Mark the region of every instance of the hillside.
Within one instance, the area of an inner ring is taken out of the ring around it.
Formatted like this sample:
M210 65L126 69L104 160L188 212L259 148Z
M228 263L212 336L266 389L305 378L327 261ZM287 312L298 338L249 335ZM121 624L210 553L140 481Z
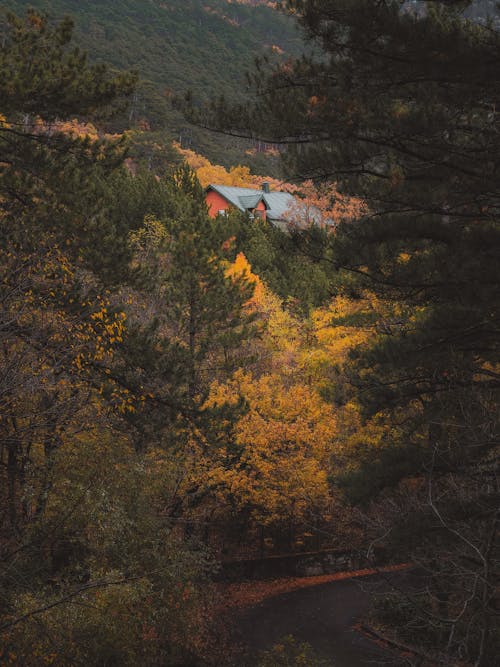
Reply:
M499 535L500 257L500 34L480 10L473 22L459 18L463 0L444 0L413 9L393 0L289 0L318 46L312 57L262 63L256 89L244 87L243 70L254 49L287 56L263 22L283 21L266 0L113 3L109 0L50 2L53 18L10 1L19 14L4 15L5 0L0 8L0 667L256 667L386 664L492 667L500 654ZM226 92L250 112L219 114L220 128L243 127L268 139L268 145L237 144L187 126L168 100L189 87L197 99ZM281 147L291 174L315 180L265 178ZM263 183L297 197L287 212ZM217 202L203 189L212 182L230 187ZM369 575L364 596L345 579ZM66 10L73 11L78 25L79 51ZM136 64L146 79L136 91L137 77L125 68ZM260 159L262 169L240 163ZM373 658L370 642L385 654ZM247 185L260 192L231 192Z
M200 151L219 163L232 164L242 154L241 146L225 142L222 149L221 140L186 126L185 120L171 108L170 97L190 89L198 99L205 99L212 94L240 97L245 93L245 73L257 56L286 57L300 52L302 43L294 22L271 7L272 3L266 1L194 0L117 0L95 3L82 3L75 0L5 0L4 7L20 14L30 7L46 11L54 20L68 14L75 18L75 42L87 51L93 61L108 63L120 69L137 69L142 81L127 118L122 119L123 125L135 124L160 134L154 140L177 139L186 147Z

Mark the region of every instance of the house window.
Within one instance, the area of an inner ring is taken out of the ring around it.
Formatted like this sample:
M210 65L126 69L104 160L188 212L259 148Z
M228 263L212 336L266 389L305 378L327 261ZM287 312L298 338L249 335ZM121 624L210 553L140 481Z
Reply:
M225 209L222 209L218 210L218 215L222 216L226 216L227 215L227 211Z

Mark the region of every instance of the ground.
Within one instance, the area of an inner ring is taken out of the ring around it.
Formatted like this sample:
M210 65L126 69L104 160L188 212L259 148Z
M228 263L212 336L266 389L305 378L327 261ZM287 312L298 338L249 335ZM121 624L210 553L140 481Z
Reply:
M401 663L396 656L367 638L355 627L368 609L372 597L406 576L404 572L380 572L376 574L340 575L332 575L325 583L325 577L311 577L307 586L305 579L288 580L289 588L285 593L272 593L273 583L256 582L245 584L248 589L246 595L242 592L235 610L236 626L235 639L241 646L241 653L233 664L252 666L256 664L256 656L260 651L267 650L288 634L301 642L307 642L325 660L325 664L332 667L364 667L378 665L396 665ZM250 593L252 586L255 590L253 604ZM274 581L274 591L280 590ZM280 586L286 586L283 580Z

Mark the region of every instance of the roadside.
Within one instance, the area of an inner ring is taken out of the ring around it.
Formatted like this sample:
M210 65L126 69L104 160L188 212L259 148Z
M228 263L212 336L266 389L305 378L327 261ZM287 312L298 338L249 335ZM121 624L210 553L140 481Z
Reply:
M302 577L292 577L284 579L279 579L260 581L248 581L221 585L222 598L226 609L234 607L243 608L257 604L267 599L281 594L332 582L365 577L382 573L388 573L406 570L410 568L410 564L405 563L375 568L368 568L352 571L339 572L332 574Z

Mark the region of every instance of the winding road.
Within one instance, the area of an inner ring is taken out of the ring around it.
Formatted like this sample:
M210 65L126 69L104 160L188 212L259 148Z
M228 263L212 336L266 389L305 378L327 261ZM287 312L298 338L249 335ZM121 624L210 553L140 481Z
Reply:
M247 658L238 664L256 665L256 656L260 651L269 649L285 636L291 635L300 642L308 642L329 667L366 667L380 665L396 665L398 661L395 655L378 646L357 631L352 628L367 611L374 595L390 588L390 583L400 581L405 577L405 573L393 573L389 575L375 575L342 580L313 586L275 596L241 612L238 617L238 640L245 649Z

